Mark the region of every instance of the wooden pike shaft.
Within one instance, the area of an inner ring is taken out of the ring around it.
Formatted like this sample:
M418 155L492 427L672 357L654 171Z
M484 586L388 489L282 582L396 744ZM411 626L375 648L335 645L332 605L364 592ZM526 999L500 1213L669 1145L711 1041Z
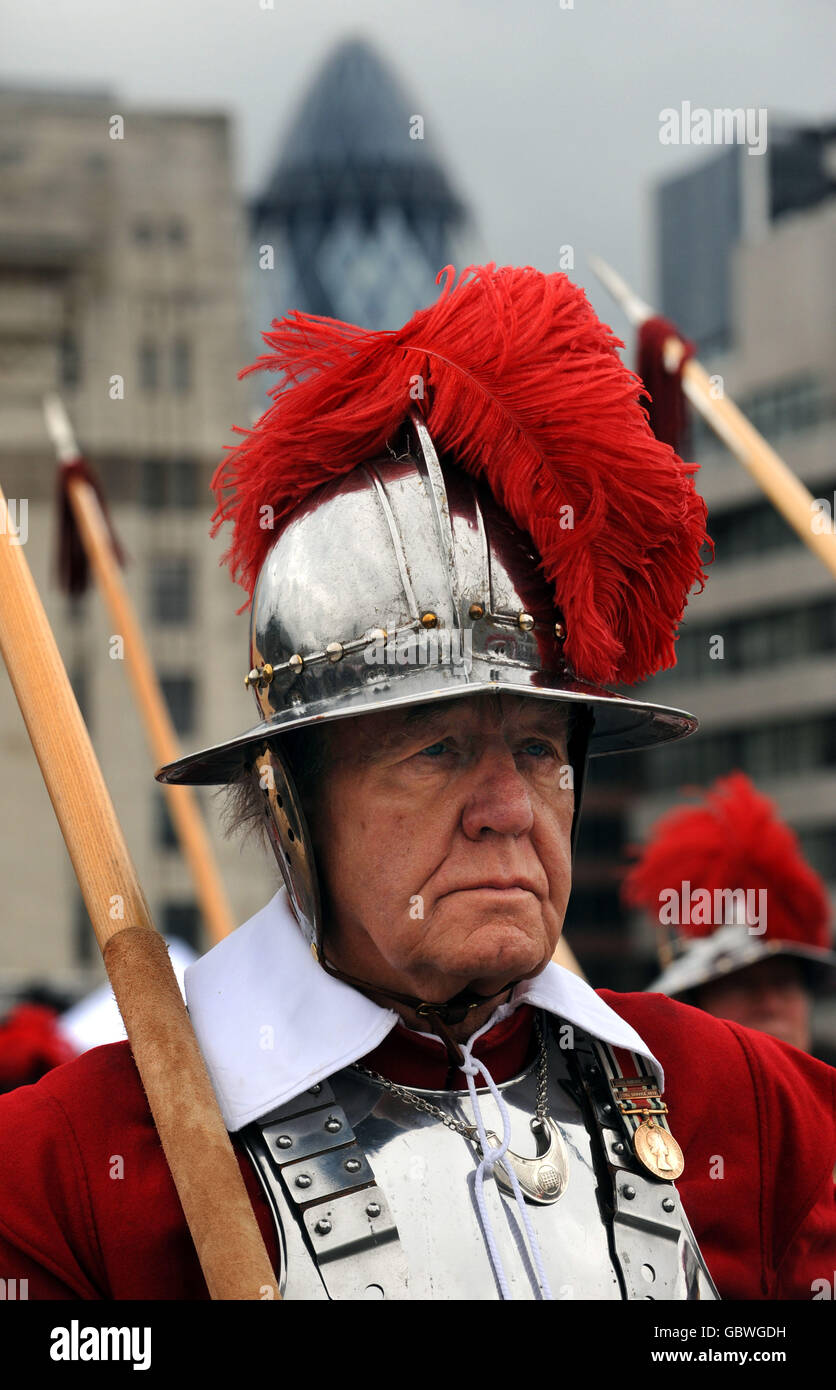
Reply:
M683 389L689 400L756 481L768 498L806 544L836 578L836 531L815 532L813 528L814 500L810 492L733 402L727 396L715 397L710 376L698 361L691 359L682 368ZM623 279L600 257L589 257L590 264L597 277L617 301L630 322L638 327L653 315L653 310L633 292ZM664 345L665 363L675 371L685 348L679 337L671 337Z
M155 929L111 800L19 539L12 529L5 497L0 489L0 648L99 943L147 1098L212 1298L244 1300L278 1297L275 1277L163 940Z
M575 955L564 936L561 936L552 957L553 962L565 968L582 979L586 978L584 973Z
M692 359L685 363L682 372L683 389L687 397L711 425L717 434L753 477L775 507L836 578L836 534L832 531L817 532L813 530L814 500L808 489L729 398L713 399L710 375L700 363Z
M114 555L104 516L94 489L83 477L71 477L68 484L68 495L87 555L111 616L115 631L123 636L125 660L150 747L159 765L172 762L180 756L177 738L143 636ZM213 944L229 934L235 925L225 889L215 861L206 827L191 787L163 785L174 826L190 867L203 917Z

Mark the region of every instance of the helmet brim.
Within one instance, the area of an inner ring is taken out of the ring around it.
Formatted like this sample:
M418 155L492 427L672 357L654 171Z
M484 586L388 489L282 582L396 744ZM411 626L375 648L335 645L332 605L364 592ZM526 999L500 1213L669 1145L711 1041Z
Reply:
M634 699L577 680L566 681L565 674L551 684L548 674L522 669L504 672L500 679L473 679L439 686L437 676L427 670L426 689L411 676L409 693L371 696L364 691L337 707L326 706L319 710L307 705L296 714L292 708L261 722L231 740L187 755L158 769L155 775L158 782L177 785L223 785L233 780L263 740L307 726L424 703L470 696L486 691L499 691L587 706L593 718L588 755L593 756L649 748L686 737L699 727L695 717L683 711Z
M663 971L661 975L647 987L647 992L653 992L684 1000L702 986L725 980L775 956L788 957L797 960L802 968L806 986L811 994L826 994L836 989L836 953L820 947L806 946L799 942L750 938L735 950L719 943L716 954L712 954L710 946L702 953L687 949ZM695 938L697 942L709 942L711 938Z

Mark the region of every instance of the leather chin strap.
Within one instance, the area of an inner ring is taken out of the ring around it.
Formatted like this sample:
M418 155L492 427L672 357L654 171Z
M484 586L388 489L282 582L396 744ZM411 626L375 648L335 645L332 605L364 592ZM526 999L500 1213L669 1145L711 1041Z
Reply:
M382 988L342 972L327 961L321 950L317 950L316 957L319 964L329 975L355 988L383 1007L388 1007L393 1002L411 1007L419 1017L428 1019L437 1033L444 1041L451 1065L459 1066L464 1060L461 1048L448 1029L463 1021L471 1011L501 998L518 984L519 980L511 981L491 996L482 996L468 987L449 1000L437 1003Z

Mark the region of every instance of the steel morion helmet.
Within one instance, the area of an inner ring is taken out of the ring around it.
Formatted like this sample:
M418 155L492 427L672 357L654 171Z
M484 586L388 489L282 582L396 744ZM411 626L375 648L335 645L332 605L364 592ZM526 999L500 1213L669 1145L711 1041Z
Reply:
M620 363L620 345L565 275L490 266L469 268L455 284L451 267L437 304L419 312L398 332L375 332L297 312L263 335L272 352L251 367L282 372L272 405L218 468L213 535L227 519L235 522L229 564L251 596L250 670L245 679L256 700L259 722L231 740L180 759L156 773L166 783L223 784L247 762L272 773L261 777L273 846L300 926L318 950L322 928L317 872L305 817L278 737L289 730L386 709L494 690L565 702L586 713L591 755L678 739L697 727L692 716L609 691L604 682L632 683L674 662L674 637L689 591L701 573L706 508L694 489L691 467L653 437L638 399L642 383Z

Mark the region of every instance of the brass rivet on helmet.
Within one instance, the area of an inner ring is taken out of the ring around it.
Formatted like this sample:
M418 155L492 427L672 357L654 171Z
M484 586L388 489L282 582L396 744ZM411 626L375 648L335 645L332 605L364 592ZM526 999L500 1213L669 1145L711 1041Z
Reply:
M556 637L560 640L565 639L566 633L566 626L561 620L554 623L554 632Z
M304 665L304 658L298 653L291 655L287 663L291 670L296 672L301 671Z
M438 624L438 617L433 611L426 611L421 616L421 623L426 628L435 628Z
M485 611L483 605L475 602L470 605L468 612L470 619L477 620L483 617Z
M261 668L252 668L244 679L245 689L254 684L258 689L262 689L271 683L274 673L273 666L269 663L265 663Z
M341 642L335 641L330 643L326 647L326 652L328 659L332 662L338 661L342 658L344 649Z
M535 625L535 621L534 616L522 610L518 615L517 619L518 627L524 631L531 631Z

